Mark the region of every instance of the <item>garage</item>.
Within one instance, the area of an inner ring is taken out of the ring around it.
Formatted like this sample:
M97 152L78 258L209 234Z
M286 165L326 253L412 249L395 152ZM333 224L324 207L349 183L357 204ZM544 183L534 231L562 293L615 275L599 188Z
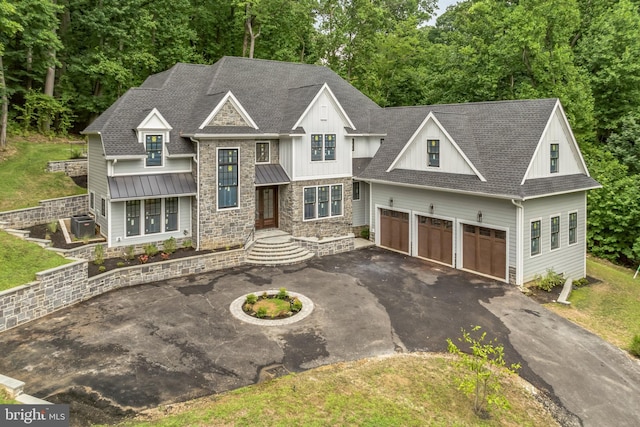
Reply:
M409 253L409 215L408 213L385 209L380 209L380 245L389 249L400 251L405 253Z
M487 275L502 279L506 279L506 231L493 229L474 225L463 224L463 268Z
M417 218L418 250L418 256L427 259L443 263L448 265L452 265L453 232L453 221L418 215Z

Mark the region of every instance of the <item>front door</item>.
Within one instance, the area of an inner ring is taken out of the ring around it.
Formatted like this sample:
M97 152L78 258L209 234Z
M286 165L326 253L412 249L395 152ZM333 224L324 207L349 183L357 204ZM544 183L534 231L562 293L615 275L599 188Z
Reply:
M266 187L256 187L256 196L255 198L256 202L255 225L256 229L273 228L278 226L278 217L277 200L278 186L270 186Z

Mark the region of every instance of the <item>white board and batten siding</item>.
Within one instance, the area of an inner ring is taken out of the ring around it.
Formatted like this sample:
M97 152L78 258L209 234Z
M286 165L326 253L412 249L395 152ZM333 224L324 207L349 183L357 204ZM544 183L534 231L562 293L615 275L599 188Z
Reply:
M400 157L393 166L394 169L403 169L452 173L470 175L475 175L467 160L461 154L433 119L429 118L423 127L416 136L404 149ZM428 140L438 140L440 153L440 167L428 167Z
M461 236L462 224L468 224L507 231L508 258L507 266L515 267L516 253L516 239L512 231L516 229L516 213L515 208L509 200L495 199L472 196L462 196L458 194L414 188L372 183L372 194L370 218L372 231L376 233L376 239L378 239L377 226L376 222L378 214L376 207L402 211L410 213L410 233L412 245L412 255L416 255L417 230L415 230L415 215L431 216L454 221L454 248L457 255L456 268L462 268L462 243ZM478 211L482 211L482 223L477 222ZM431 215L430 204L435 206ZM393 198L392 207L390 202Z
M108 204L109 197L107 179L107 163L105 160L101 137L100 135L92 134L88 134L88 188L90 191L90 198L92 192L94 195L94 208L89 211L95 215L96 224L100 226L101 233L106 235L108 231L108 222L106 217L101 215L101 200L104 199L106 204L106 208L108 211Z
M292 138L286 137L281 137L279 141L279 163L283 168L291 180L293 178L293 142Z
M557 273L563 273L565 277L570 277L574 279L585 277L586 273L585 255L586 249L586 191L531 200L523 202L524 210L523 245L523 279L525 283L534 279L536 274L544 275L547 269L552 269ZM541 220L540 243L540 254L531 256L531 221ZM560 216L559 248L551 251L551 219L555 216ZM569 214L573 212L577 212L577 240L575 244L569 245Z
M352 139L352 158L373 158L379 148L381 143L381 139L385 138L381 136L357 136L355 137L347 138L350 142Z
M115 202L111 204L111 227L109 237L110 246L125 246L155 242L160 242L168 239L171 237L178 238L189 237L191 232L191 209L192 205L191 201L191 197L179 197L178 230L170 232L126 237L126 202ZM144 216L140 216L141 227L144 228ZM160 220L164 221L163 213ZM184 230L189 232L185 235ZM145 203L142 199L141 203Z
M349 126L343 119L338 106L327 91L322 91L302 119L300 125L305 131L304 135L293 137L292 151L287 160L291 159L291 169L284 169L291 174L290 178L297 181L324 178L333 178L350 176L352 171L351 158L351 138L345 136L345 126ZM311 161L311 138L312 134L336 134L336 160Z
M365 182L361 181L353 181L355 182L359 182L360 188L360 200L352 200L352 226L359 226L369 225L369 204L370 200L369 189L369 184Z
M553 176L579 174L586 174L587 172L585 168L578 149L571 136L571 132L566 123L560 109L556 109L550 120L548 128L543 136L532 161L525 179L545 178ZM558 144L559 148L558 169L558 173L552 173L550 168L551 144Z

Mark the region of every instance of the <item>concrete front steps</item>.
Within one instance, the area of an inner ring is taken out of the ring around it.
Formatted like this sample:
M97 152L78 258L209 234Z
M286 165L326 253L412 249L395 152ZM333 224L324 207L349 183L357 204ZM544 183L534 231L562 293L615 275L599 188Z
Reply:
M293 264L305 261L313 258L315 254L295 244L291 236L286 233L275 230L267 233L256 232L256 241L250 249L246 258L246 263L256 265L264 265L268 266Z

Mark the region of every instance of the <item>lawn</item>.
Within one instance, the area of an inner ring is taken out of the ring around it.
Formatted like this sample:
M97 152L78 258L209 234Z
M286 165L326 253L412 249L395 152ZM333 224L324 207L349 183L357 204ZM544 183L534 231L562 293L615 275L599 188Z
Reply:
M71 158L73 150L68 143L38 143L21 140L16 140L9 143L8 157L0 162L0 211L4 211L36 206L40 200L69 196L86 193L86 189L77 186L72 179L66 176L63 172L51 173L46 172L47 161L54 160L65 160Z
M55 253L44 249L34 243L24 241L0 230L0 291L28 283L35 280L35 273L41 271L72 262Z
M617 346L623 349L628 350L634 335L640 335L640 277L633 279L634 270L619 267L605 261L589 257L587 261L587 274L600 282L573 290L569 299L571 306L564 306L550 303L548 307L560 315L572 321Z
M10 398L8 394L5 390L4 388L0 387L0 404L17 404L18 402Z
M551 416L523 386L522 380L516 374L504 379L503 388L512 408L505 410L492 410L488 419L481 419L472 411L472 399L459 391L452 380L456 370L447 356L421 353L414 353L381 358L367 359L326 366L202 399L155 409L145 414L151 421L134 421L123 424L129 426L288 426L293 425L316 426L451 426L549 426L558 425Z

